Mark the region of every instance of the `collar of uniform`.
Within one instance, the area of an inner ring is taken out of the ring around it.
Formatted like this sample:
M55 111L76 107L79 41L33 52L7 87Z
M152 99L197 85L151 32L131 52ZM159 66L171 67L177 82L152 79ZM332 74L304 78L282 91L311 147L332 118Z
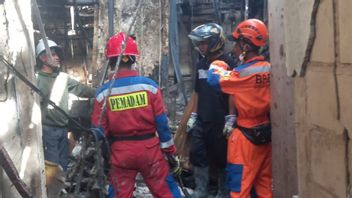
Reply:
M42 71L38 71L37 73L42 76L50 77L55 78L58 76L59 72L47 73L46 73Z
M137 76L139 75L138 71L134 70L121 70L123 71L119 71L117 72L115 77L117 78L128 77L133 76Z
M244 62L247 63L255 61L261 61L265 60L264 57L265 56L256 56Z

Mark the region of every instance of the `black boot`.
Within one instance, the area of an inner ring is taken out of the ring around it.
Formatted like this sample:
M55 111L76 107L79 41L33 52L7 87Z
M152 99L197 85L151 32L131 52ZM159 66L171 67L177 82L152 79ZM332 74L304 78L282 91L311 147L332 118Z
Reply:
M226 180L225 171L221 171L218 176L218 188L217 193L215 197L216 198L225 198L229 197L229 192L226 187Z

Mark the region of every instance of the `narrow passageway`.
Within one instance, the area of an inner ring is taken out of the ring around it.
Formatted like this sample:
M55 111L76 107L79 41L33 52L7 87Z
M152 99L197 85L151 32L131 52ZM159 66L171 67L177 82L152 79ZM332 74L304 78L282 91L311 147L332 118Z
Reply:
M310 0L302 1L280 0L152 0L148 1L128 0L34 0L28 1L0 0L0 113L0 159L0 198L31 197L112 197L121 196L141 198L157 196L174 197L240 197L248 195L262 197L351 197L351 169L349 153L351 122L351 53L352 0Z

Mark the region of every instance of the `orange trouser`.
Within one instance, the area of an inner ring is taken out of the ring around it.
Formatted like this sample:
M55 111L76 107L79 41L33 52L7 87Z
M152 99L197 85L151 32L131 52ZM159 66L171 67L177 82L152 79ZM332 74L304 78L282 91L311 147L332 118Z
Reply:
M237 127L232 133L228 141L228 153L227 158L228 164L227 169L227 183L230 190L230 198L250 198L251 191L256 194L258 198L272 198L272 152L271 143L260 145L256 145L250 142L242 133Z

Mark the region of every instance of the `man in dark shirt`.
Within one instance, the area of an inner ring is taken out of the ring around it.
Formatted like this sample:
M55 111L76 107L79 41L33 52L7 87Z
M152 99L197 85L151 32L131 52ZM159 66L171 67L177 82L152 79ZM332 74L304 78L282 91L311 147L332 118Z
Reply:
M221 26L214 23L208 23L197 27L188 35L189 37L200 54L200 58L197 64L197 70L193 95L196 101L195 107L187 124L187 132L191 133L192 139L190 155L190 160L193 166L196 188L194 193L194 197L207 197L207 192L209 180L209 172L216 173L218 180L218 186L217 197L226 197L226 191L224 185L224 170L226 166L226 153L227 147L226 140L226 136L223 132L225 122L225 118L233 123L235 122L235 115L229 115L229 98L227 94L224 94L213 89L207 84L207 74L211 62L215 60L222 60L233 66L235 65L234 61L227 55L223 52L225 37Z

